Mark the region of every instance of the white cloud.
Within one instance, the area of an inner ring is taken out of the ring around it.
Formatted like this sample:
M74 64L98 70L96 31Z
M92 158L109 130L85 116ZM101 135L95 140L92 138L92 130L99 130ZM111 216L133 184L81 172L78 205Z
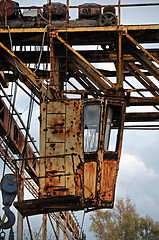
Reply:
M144 181L145 181L146 178L146 181L159 180L159 177L153 168L148 168L142 160L142 159L136 156L128 154L123 154L121 158L119 172L119 177L121 181L123 181L130 182L135 181L135 182L139 180Z
M158 188L159 182L159 176L156 171L158 170L153 168L153 166L147 166L142 158L139 157L134 155L128 154L123 154L121 158L118 177L117 184L116 193L116 197L124 197L128 196L131 200L136 205L137 211L140 215L144 215L149 214L154 220L158 220L159 211L158 204L158 198L159 192Z

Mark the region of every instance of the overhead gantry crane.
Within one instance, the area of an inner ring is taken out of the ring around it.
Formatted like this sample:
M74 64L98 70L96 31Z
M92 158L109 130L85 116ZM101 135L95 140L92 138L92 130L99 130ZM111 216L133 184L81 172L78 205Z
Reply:
M119 0L117 5L83 4L79 6L70 6L68 0L66 4L54 3L50 1L42 7L20 8L18 4L9 0L0 2L0 6L4 15L0 30L1 40L0 44L1 87L3 94L7 99L4 88L8 87L8 83L13 81L34 101L40 106L40 157L30 150L23 155L24 145L20 153L20 138L23 138L19 127L14 123L14 131L9 136L9 142L5 143L13 150L17 146L19 157L12 162L21 165L27 172L39 188L38 198L27 200L20 198L14 205L22 215L27 217L31 215L44 214L52 212L81 210L90 211L101 208L112 208L114 204L115 188L119 166L122 144L123 130L138 127L138 125L126 123L139 122L153 122L159 119L158 107L159 101L159 90L155 80L159 80L159 72L158 68L159 60L158 49L147 49L143 48L143 43L159 43L159 25L121 25L120 16L121 7L146 6L159 6L157 3L143 4L129 4L121 5ZM126 109L132 106L150 106L154 107L154 112L127 112ZM75 20L69 20L69 12L70 8L79 8L79 17ZM112 63L116 68L112 71L102 65L101 69L96 68L94 63ZM85 50L83 46L100 46L100 50ZM140 128L145 127L154 129L158 126L140 124ZM17 180L20 189L21 176L18 169ZM133 77L138 82L136 85L131 82L129 77ZM5 118L1 117L1 127ZM5 105L1 99L2 110ZM7 131L5 130L1 137L4 137ZM27 139L30 135L27 128ZM76 46L80 46L80 50L76 50ZM30 148L29 145L25 146L26 150ZM118 17L115 11L118 7ZM148 91L150 97L145 97Z

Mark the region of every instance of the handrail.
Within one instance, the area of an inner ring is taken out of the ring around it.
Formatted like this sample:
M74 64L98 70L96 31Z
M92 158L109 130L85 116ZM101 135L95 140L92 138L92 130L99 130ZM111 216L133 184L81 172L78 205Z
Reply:
M159 3L144 3L142 4L123 4L109 5L101 5L91 6L91 8L96 8L99 7L97 8L110 7L120 7L118 6L123 7L131 7L146 6L154 6L158 5L159 7ZM84 7L80 5L80 6L75 5L73 6L69 6L69 8L82 8ZM89 6L85 6L85 8L90 8Z

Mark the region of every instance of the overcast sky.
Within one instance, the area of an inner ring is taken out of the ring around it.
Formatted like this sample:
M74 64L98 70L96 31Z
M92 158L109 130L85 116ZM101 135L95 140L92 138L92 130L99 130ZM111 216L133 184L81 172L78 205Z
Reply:
M159 131L131 131L125 130L124 135L122 153L117 184L116 193L116 197L125 197L127 196L131 198L132 202L136 204L137 210L141 215L149 214L153 218L159 222L159 209L158 205L159 195L159 149L158 145L159 141ZM132 24L136 25L139 24L159 24L159 19L158 15L159 11L159 7L137 7L132 8L125 8L122 11L122 24ZM109 1L108 0L90 1L89 0L81 1L77 0L77 1L70 0L70 5L78 5L87 2L95 2L103 5L110 4L116 4L119 2L117 0L113 0ZM41 6L48 2L44 0L18 0L20 6ZM130 0L124 0L120 2L124 4L129 3L143 3L154 2L158 3L158 0ZM85 218L85 225L84 229L87 234L87 239L91 238L92 234L88 233L89 217L89 213ZM71 13L77 19L77 10ZM24 106L21 105L21 109L24 110L27 104L24 100ZM35 115L38 116L38 109L36 106L35 111ZM77 213L81 220L82 212ZM36 132L35 137L38 138L38 133ZM67 2L62 0L59 2Z

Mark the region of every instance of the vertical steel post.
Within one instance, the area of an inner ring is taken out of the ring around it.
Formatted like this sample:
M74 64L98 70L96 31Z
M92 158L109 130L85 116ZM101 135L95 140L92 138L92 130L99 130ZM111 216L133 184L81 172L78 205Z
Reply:
M50 36L50 85L54 85L53 73L54 69L54 58L53 60L54 55L53 42L53 38L54 37ZM51 28L51 0L49 0L49 24Z
M42 230L42 240L47 240L47 214L43 214L43 223L42 227L43 225Z
M69 27L69 0L67 0L67 6L66 15L67 27Z
M50 36L50 84L51 86L54 85L54 53L53 42L53 38L54 37Z
M5 16L4 14L5 23L5 27L7 27L7 11L6 0L4 0L4 12Z
M67 238L67 233L66 235L67 227L67 221L68 215L67 217L68 212L66 212L66 215L64 219L64 225L63 236L63 240L66 240Z
M51 0L49 0L49 24L51 27Z
M17 214L17 240L23 240L23 217L18 211ZM21 177L21 180L20 182L18 178L18 201L20 201L24 200L24 179L23 181ZM21 160L19 163L19 169L21 169L21 167L22 167L22 171L21 176L22 177L24 176L24 171L25 165L24 167L25 163L24 165ZM22 158L22 156L19 157ZM22 165L22 164L23 164L23 168Z
M118 0L118 25L122 24L121 23L121 0Z
M57 213L56 216L57 216L56 225L56 230L57 240L60 240L60 224L59 223L60 219L59 221L60 215L60 213Z
M118 54L117 62L118 60L117 65L117 84L118 88L123 88L123 60L122 45L122 33L119 32L118 35L118 52L117 56Z
M123 88L123 60L122 45L122 33L119 32L118 35L118 51L117 56L118 54L117 63L117 88L120 89L118 88ZM121 0L118 0L118 25L122 24L121 23Z
M33 237L31 228L28 216L26 218L29 230L31 240L33 240Z

